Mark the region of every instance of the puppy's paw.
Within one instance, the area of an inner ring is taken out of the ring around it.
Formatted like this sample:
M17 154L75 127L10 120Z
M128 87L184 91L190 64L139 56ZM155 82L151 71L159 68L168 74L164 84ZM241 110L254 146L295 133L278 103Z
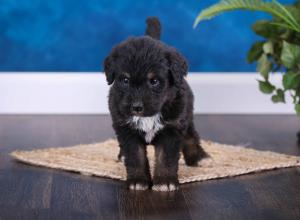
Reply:
M129 185L129 189L132 190L143 190L141 191L149 189L149 186L142 183L132 183Z
M150 181L145 180L141 179L130 179L128 180L127 181L127 187L131 190L148 190L150 187Z
M192 155L194 156L185 157L185 162L187 166L198 166L198 161L200 160L198 155Z
M152 190L157 191L162 191L166 192L178 190L178 185L177 185L173 183L166 183L164 184L159 184L153 185Z
M163 180L161 181L155 181L153 185L152 190L157 191L165 191L163 192L175 191L179 189L179 185L178 180Z
M199 165L203 167L209 167L213 166L214 161L211 157L207 157L205 158L204 158L199 161Z
M122 156L118 156L118 162L126 163L125 162L125 156L121 155Z
M187 149L183 152L186 165L189 166L198 166L199 161L202 161L203 159L210 158L210 157L203 149L200 145L199 146L191 148L192 149ZM190 150L193 149L195 150Z
M125 157L121 148L120 148L118 156L118 161L124 163L125 161Z

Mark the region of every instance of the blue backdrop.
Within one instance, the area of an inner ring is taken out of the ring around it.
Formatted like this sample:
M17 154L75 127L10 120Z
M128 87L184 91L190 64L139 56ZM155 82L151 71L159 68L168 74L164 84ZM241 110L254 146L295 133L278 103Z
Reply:
M250 25L257 19L267 17L261 13L241 12L234 12L223 15L209 21L202 22L196 29L192 28L193 21L200 10L218 1L214 0L183 0L179 1L165 0L140 1L136 0L52 0L0 0L0 71L102 71L102 61L109 52L112 46L130 36L138 36L143 34L145 29L145 20L147 16L158 16L161 20L163 27L163 41L177 48L187 57L190 65L190 71L230 71L239 72L255 70L255 66L247 64L245 60L246 53L253 41L259 38L250 30ZM294 2L291 0L284 0L280 2Z

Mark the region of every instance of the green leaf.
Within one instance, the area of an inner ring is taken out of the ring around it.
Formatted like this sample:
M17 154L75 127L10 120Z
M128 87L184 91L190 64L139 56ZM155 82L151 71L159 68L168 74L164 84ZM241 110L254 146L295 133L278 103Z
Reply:
M273 44L271 41L267 41L269 42L264 43L263 48L264 53L267 54L273 54L274 53Z
M291 12L291 11L287 9L288 8L284 6L275 0L271 1L280 8L281 8L281 10L284 16L286 16L286 20L289 21L286 23L288 23L294 28L298 26L299 24L299 23L295 17Z
M274 25L274 22L272 22L265 20L260 20L256 22L252 25L252 27L253 31L257 34L263 37L268 38L278 38L278 35L280 35L284 32L282 28L278 25Z
M200 21L212 18L216 16L225 12L237 10L241 10L260 11L270 14L275 17L281 19L285 26L290 29L300 33L300 24L294 14L289 11L286 7L274 0L272 2L259 0L221 0L221 1L200 12L195 20L194 25L194 29Z
M263 55L259 58L257 67L257 71L261 72L259 73L265 78L263 79L268 79L268 75L270 71L271 71L273 66L271 62L269 61L267 56L265 55L267 54L261 54Z
M300 89L296 89L295 94L296 96L300 97Z
M294 67L298 64L300 63L300 46L293 44L287 43L289 42L284 41L283 43L283 47L281 55L281 60L284 65L289 69L293 68Z
M296 104L295 106L295 110L298 116L300 116L300 104Z
M300 1L299 0L295 2L294 5L297 9L300 9Z
M277 89L276 92L276 94L271 97L273 98L271 98L274 103L278 103L280 102L285 103L285 98L284 91L281 89Z
M263 52L263 48L264 42L257 42L253 44L248 52L247 59L247 60L249 63L253 63L254 61L258 60L260 56L261 56Z
M259 84L259 87L260 91L266 94L270 94L275 90L275 86L273 86L270 82L266 81L262 81L258 80Z
M284 89L287 90L294 90L300 87L300 75L299 73L295 73L290 71L290 72L285 73L283 76L283 81L282 79Z

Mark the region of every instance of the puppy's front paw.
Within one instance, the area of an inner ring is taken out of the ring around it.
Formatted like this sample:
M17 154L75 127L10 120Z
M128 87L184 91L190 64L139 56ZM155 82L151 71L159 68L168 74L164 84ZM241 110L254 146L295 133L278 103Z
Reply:
M128 180L127 181L127 187L131 190L146 190L150 188L150 181L145 180L141 179L130 179Z
M156 180L153 185L152 190L157 191L165 191L165 192L178 190L179 186L178 180Z

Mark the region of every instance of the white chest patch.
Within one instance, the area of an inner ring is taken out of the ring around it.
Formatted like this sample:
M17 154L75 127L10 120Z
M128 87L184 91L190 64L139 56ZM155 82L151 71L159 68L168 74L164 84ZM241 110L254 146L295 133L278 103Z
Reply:
M147 143L150 143L154 137L156 133L157 132L163 128L164 126L162 123L162 117L160 113L150 117L144 117L134 116L127 122L131 124L137 129L145 132L145 139Z

